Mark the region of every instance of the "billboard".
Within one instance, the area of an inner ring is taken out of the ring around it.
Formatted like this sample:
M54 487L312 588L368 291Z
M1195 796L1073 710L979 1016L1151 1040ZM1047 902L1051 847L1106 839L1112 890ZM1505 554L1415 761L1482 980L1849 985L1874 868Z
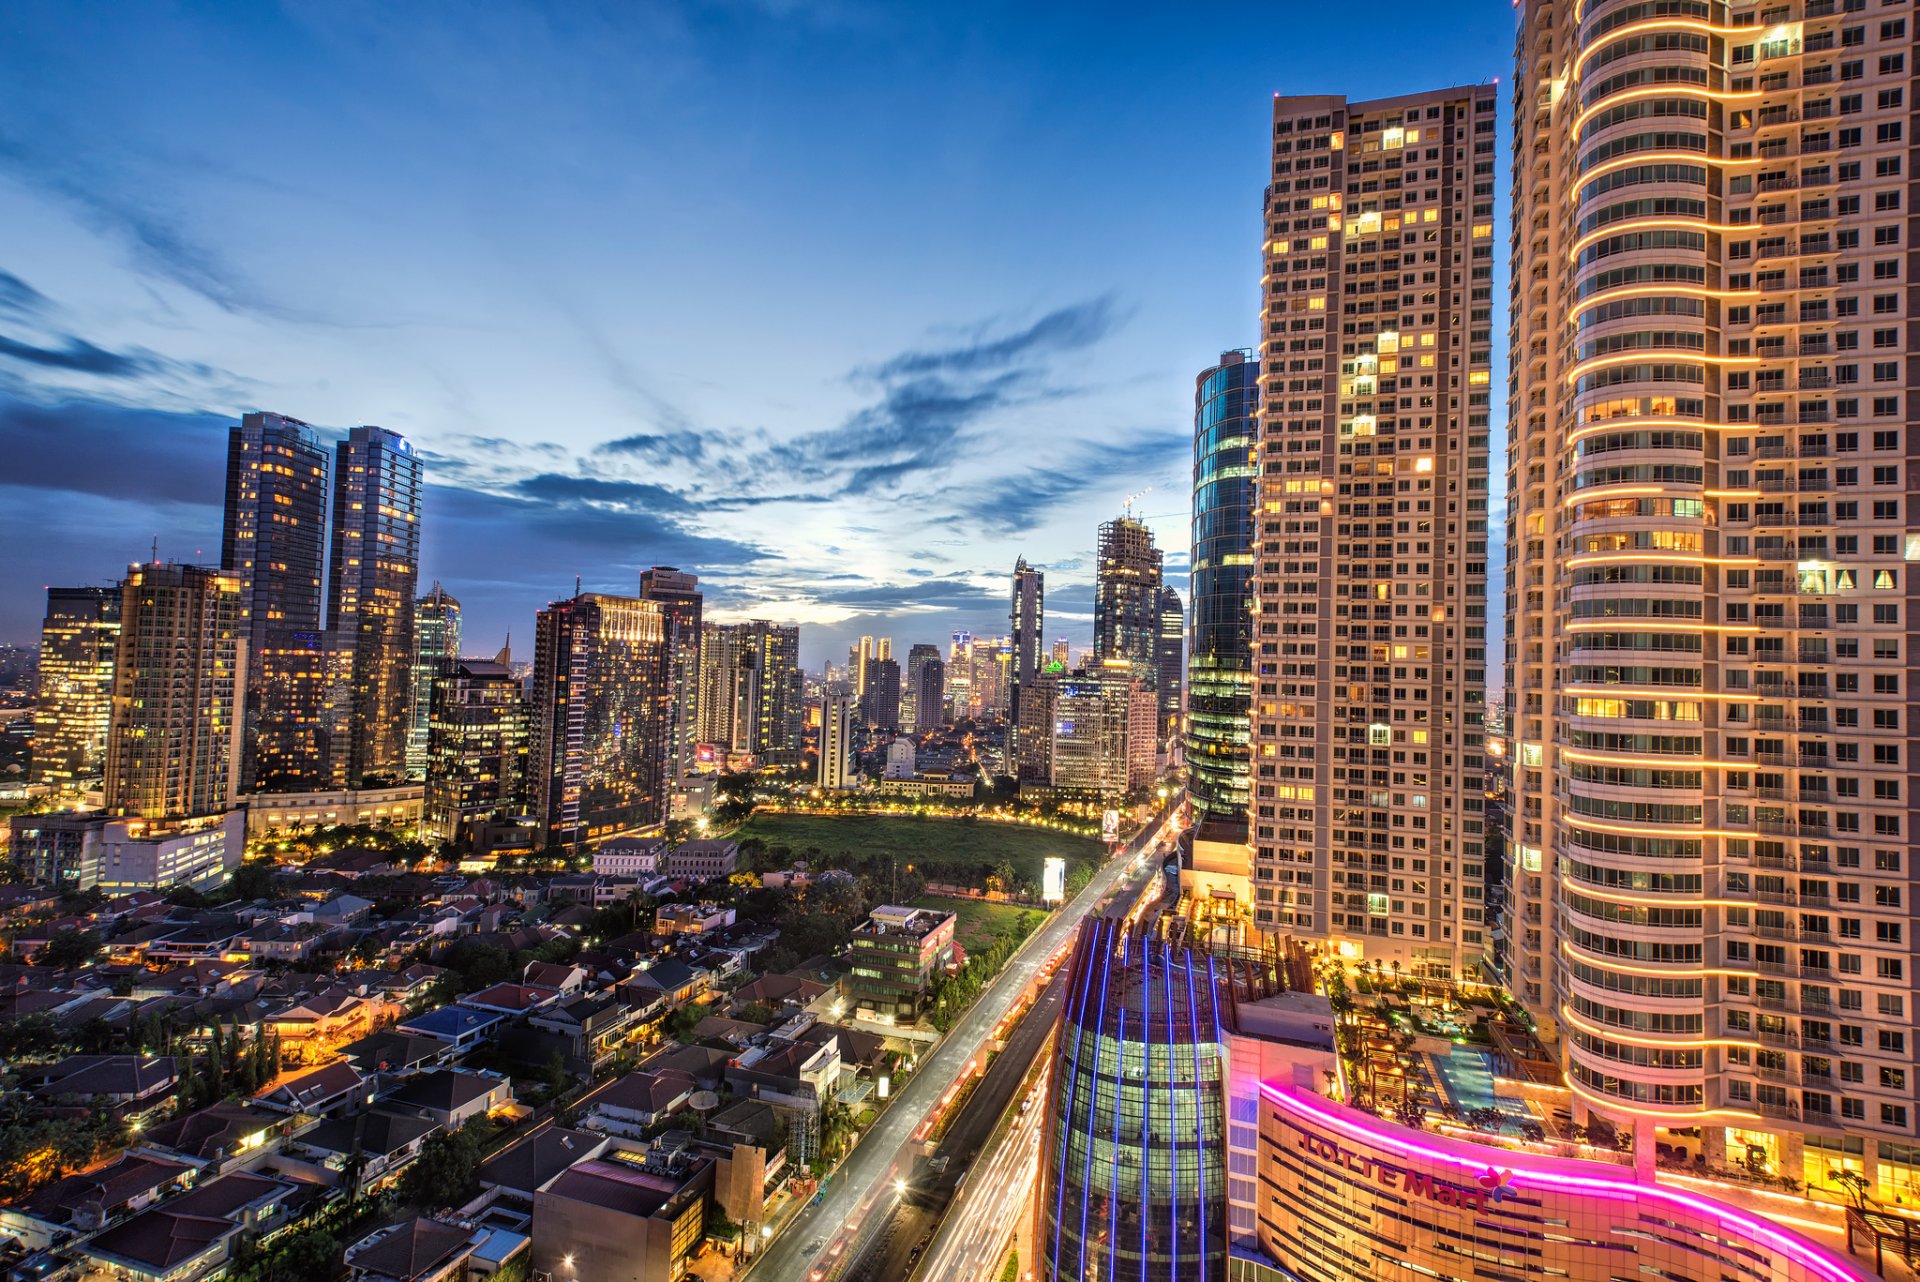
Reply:
M1063 857L1049 856L1044 859L1043 866L1042 897L1046 903L1058 903L1065 899L1065 884L1066 864Z
M1103 841L1110 845L1119 842L1120 813L1116 810L1110 808L1104 812L1102 827L1102 833Z

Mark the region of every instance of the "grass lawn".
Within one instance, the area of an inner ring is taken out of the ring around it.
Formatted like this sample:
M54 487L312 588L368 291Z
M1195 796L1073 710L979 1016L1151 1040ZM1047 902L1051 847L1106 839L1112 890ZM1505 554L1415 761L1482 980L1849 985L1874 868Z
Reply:
M913 906L952 911L957 914L956 939L969 954L987 946L1005 929L1010 927L1023 911L1039 911L1024 906L950 897L927 895L913 900Z
M927 879L976 886L1003 859L1009 861L1018 877L1039 884L1045 856L1065 857L1069 869L1097 866L1104 858L1104 848L1097 840L1048 829L945 818L881 815L756 814L730 835L739 841L760 837L770 848L785 845L795 858L805 858L808 847L816 847L829 863L837 853L857 860L894 855L915 866Z

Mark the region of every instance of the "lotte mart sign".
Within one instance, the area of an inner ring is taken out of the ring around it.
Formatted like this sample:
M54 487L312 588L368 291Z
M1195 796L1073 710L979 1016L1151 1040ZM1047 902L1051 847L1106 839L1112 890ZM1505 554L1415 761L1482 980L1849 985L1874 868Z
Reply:
M1349 1150L1327 1139L1299 1130L1298 1146L1313 1158L1339 1166L1386 1189L1403 1191L1410 1196L1422 1197L1437 1204L1469 1212L1483 1212L1489 1203L1516 1196L1510 1185L1513 1171L1490 1168L1476 1180L1478 1187L1470 1188L1436 1179L1427 1174L1388 1165L1375 1158Z

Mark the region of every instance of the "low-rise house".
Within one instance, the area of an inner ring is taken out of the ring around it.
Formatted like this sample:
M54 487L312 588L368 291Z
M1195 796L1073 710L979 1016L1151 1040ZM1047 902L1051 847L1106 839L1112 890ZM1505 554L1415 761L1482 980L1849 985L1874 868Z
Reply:
M184 1188L195 1174L194 1166L157 1157L127 1152L117 1160L89 1171L73 1173L44 1187L20 1208L43 1223L83 1232L94 1232L117 1220L145 1209L160 1199Z
M739 859L738 842L726 839L709 838L690 840L668 852L666 870L669 876L699 882L716 880L729 876L737 870Z
M290 1124L287 1115L249 1102L220 1101L201 1109L149 1126L140 1133L134 1152L183 1162L199 1170L199 1179L220 1172L230 1160L241 1159L276 1142Z
M507 1019L504 1015L456 1004L432 1009L403 1021L395 1026L397 1031L435 1038L448 1044L455 1053L464 1053L488 1038Z
M481 1164L477 1173L481 1186L530 1201L538 1191L545 1188L575 1164L601 1155L611 1145L608 1136L597 1131L548 1125L523 1137Z
M522 982L529 986L553 989L565 995L576 994L583 989L588 978L588 972L577 964L555 963L535 960L528 963L523 971Z
M673 1153L643 1159L624 1154L611 1154L574 1165L533 1198L534 1273L555 1278L620 1279L624 1282L669 1282L685 1275L688 1258L702 1238L714 1182L715 1162L711 1156Z
M289 1144L289 1150L303 1154L325 1169L344 1174L357 1154L363 1158L358 1178L365 1189L402 1170L416 1158L427 1139L440 1128L432 1119L412 1113L376 1107L348 1115L333 1117L299 1134Z
M145 948L145 959L150 962L170 964L215 960L241 952L239 942L245 928L236 913L208 912L199 915L196 920L175 926L149 941Z
M459 998L457 1004L476 1010L495 1013L510 1017L519 1017L554 1004L560 997L559 990L509 982L501 982Z
M637 1071L628 1074L595 1092L590 1099L591 1124L617 1134L636 1135L686 1108L699 1084L693 1076L683 1071L669 1068L657 1072Z
M808 1006L828 996L833 990L827 985L798 976L783 974L771 974L758 977L734 990L729 999L730 1009L736 1011L745 1005L756 1004L769 1006L777 1010Z
M354 1063L364 1074L378 1074L391 1079L402 1078L443 1064L452 1052L448 1044L438 1039L391 1030L383 1030L339 1048L340 1054Z
M554 1050L573 1068L598 1069L614 1058L636 1024L636 1014L630 1005L612 992L578 996L532 1012L527 1019L527 1062L543 1063Z
M325 1116L361 1103L371 1103L371 1081L359 1072L350 1062L343 1059L282 1080L254 1097L263 1106L287 1113Z
M393 1226L377 1230L345 1250L345 1278L350 1282L460 1282L489 1277L514 1264L516 1276L526 1276L524 1258L531 1248L527 1237L501 1229L476 1226L461 1222L417 1216Z
M243 1233L263 1233L279 1226L313 1199L317 1191L283 1179L237 1171L206 1183L98 1233L80 1246L80 1254L113 1277L139 1282L193 1282L218 1270L228 1260L232 1244Z
M313 1063L332 1058L340 1047L370 1033L390 1016L386 1002L373 1001L340 987L295 1001L268 1017L268 1028L281 1039L283 1061L293 1065Z
M654 925L657 933L668 936L681 935L702 936L734 926L736 916L735 909L710 903L670 903L656 909Z
M469 1120L512 1105L514 1100L509 1079L496 1073L442 1068L412 1077L387 1095L384 1104L391 1109L409 1111L430 1119L448 1131L455 1130Z
M291 924L264 922L251 927L239 940L238 949L255 962L308 963L332 948L331 941L335 933L331 927L308 921Z
M634 975L630 982L632 986L659 994L671 1005L678 1006L697 999L708 991L713 976L706 968L671 957L663 957Z
M55 1063L39 1074L33 1091L38 1098L49 1101L71 1096L87 1100L106 1099L122 1114L138 1114L160 1105L179 1083L176 1061L171 1056L97 1055L73 1055Z

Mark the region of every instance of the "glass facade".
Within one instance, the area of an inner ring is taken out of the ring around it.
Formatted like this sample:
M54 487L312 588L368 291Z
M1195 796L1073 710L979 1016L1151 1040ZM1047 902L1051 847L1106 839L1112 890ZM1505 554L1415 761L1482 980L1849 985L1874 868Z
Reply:
M1078 935L1054 1069L1052 1133L1049 1137L1039 1253L1048 1282L1091 1278L1224 1280L1226 1267L1223 1002L1212 959L1126 929L1126 923L1102 918L1084 923Z
M1244 828L1248 801L1251 672L1250 609L1252 587L1259 363L1245 352L1224 353L1219 364L1201 373L1196 388L1190 587L1191 608L1185 753L1196 823L1220 821Z

